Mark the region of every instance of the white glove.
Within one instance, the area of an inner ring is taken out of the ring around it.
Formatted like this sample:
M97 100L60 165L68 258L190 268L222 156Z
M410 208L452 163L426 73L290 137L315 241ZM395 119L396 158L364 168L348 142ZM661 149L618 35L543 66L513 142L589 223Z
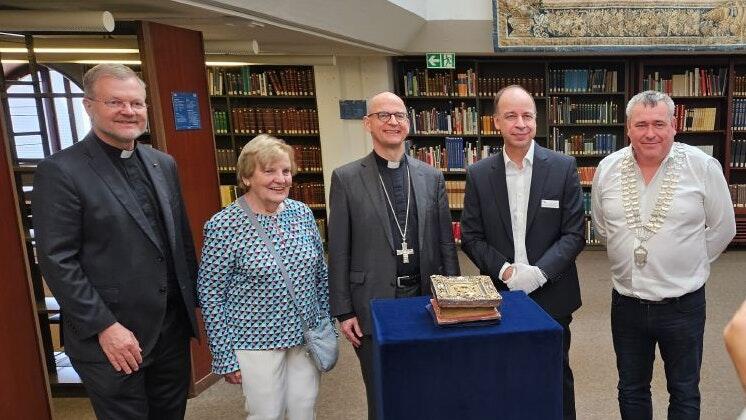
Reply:
M511 276L508 280L504 281L511 291L517 290L521 290L528 294L529 294L543 285L547 281L542 272L538 267L520 263L512 264L513 272Z

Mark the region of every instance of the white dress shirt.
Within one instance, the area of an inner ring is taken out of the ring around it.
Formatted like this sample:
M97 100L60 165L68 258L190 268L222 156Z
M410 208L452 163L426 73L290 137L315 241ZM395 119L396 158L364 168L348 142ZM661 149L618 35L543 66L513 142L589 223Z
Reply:
M644 245L648 251L646 264L640 267L634 263L634 249L641 244L632 231L628 228L621 196L621 164L626 154L631 152L630 145L603 159L599 164L594 177L592 189L592 218L596 233L606 244L614 287L620 294L650 300L659 300L671 297L677 297L697 290L705 284L710 272L710 265L726 247L735 235L735 218L729 190L719 162L696 147L684 144L676 143L683 147L684 155L682 166L672 203L661 227ZM639 167L634 163L637 185L640 196L640 215L642 223L647 223L653 208L668 165L673 164L673 147L647 186L644 182Z
M511 160L503 148L503 156L505 164L505 171L513 237L514 245L514 262L519 263L529 264L527 254L525 242L526 234L526 224L527 210L532 177L532 168L534 156L534 141L532 140L529 148L522 162L522 168L519 168L517 164ZM504 272L511 264L505 263L501 269L499 274L501 279Z

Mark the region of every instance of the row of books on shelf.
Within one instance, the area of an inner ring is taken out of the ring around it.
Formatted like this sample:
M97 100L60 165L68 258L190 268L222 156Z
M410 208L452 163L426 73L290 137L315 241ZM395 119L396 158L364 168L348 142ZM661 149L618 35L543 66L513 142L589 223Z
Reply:
M323 170L321 154L321 146L303 145L292 145L295 163L298 171L303 172L320 172Z
M731 159L730 166L733 168L746 168L746 139L740 138L742 139L733 139L731 143Z
M225 134L229 133L228 115L226 111L221 111L213 110L213 128L217 134Z
M568 97L552 97L549 102L550 108L549 120L553 124L614 124L619 123L619 105L613 101L608 101L593 103L578 103Z
M584 214L587 216L591 216L592 212L591 211L591 203L592 201L591 196L591 192L587 191L583 191L582 193L583 197L583 202Z
M321 148L318 146L296 145L290 145L293 149L294 158L298 172L318 172L322 171L321 154ZM216 155L218 170L224 172L236 172L237 155L232 149L218 148L216 151Z
M675 105L675 111L674 115L677 131L711 131L715 129L717 112L716 108L712 107L706 107L690 108L683 104Z
M478 130L478 115L475 107L467 107L462 102L461 106L452 107L448 110L439 110L435 108L418 111L411 106L408 111L410 121L410 134L477 134Z
M746 78L745 74L740 76L736 75L734 78L733 94L735 95L742 96L746 96Z
M456 73L454 78L449 73L435 72L419 69L415 69L406 72L403 76L403 91L405 96L444 96L448 97L481 96L494 96L501 88L511 85L520 85L534 96L545 96L544 77L508 77L490 76L478 77L472 69L467 69L466 72Z
M231 109L231 116L230 123L235 134L257 134L261 133L272 134L306 134L313 135L319 133L317 109L303 108L236 107ZM222 129L228 132L228 128L223 125ZM224 113L226 111L215 111Z
M595 229L592 223L592 218L586 218L585 223L585 237L587 245L602 245L601 240L596 236Z
M225 172L235 172L236 170L237 156L233 149L218 148L216 151L216 159L218 171Z
M220 190L221 208L225 208L232 203L238 198L241 193L239 188L234 185L220 185L219 192ZM315 221L321 237L323 242L327 236L327 228L326 219L322 218L316 218ZM316 204L314 207L318 207Z
M495 154L501 153L502 148L498 146L483 145L479 149L476 144L471 142L464 142L463 138L446 138L446 147L434 147L430 146L420 147L409 145L406 149L409 156L416 158L434 167L443 171L464 171L468 165L475 163L480 160Z
M595 166L580 166L577 168L580 182L581 185L588 186L592 185L593 178L595 174L596 168Z
M576 93L605 92L609 93L618 91L618 71L614 70L600 69L549 69L549 93Z
M465 188L466 182L465 180L446 180L445 183L446 194L448 199L450 209L462 209L464 205Z
M211 67L207 67L208 90L210 95L247 95L270 96L311 96L315 94L315 89L313 73L311 69L290 68L278 69L267 69L260 72L253 71L250 65L230 69Z
M289 194L289 198L302 202L313 208L324 208L325 204L324 184L320 182L301 182L299 183L293 183L290 188Z
M452 221L452 233L456 244L460 244L461 242L461 225L459 221Z
M746 99L735 99L734 102L732 130L746 130Z
M548 142L548 148L570 155L577 156L588 156L607 155L615 151L617 147L618 135L610 133L597 133L590 136L580 133L566 135L562 133L559 128L553 126Z
M702 68L696 67L691 70L687 70L682 74L672 74L669 78L665 78L658 71L647 75L643 81L643 90L656 90L666 93L671 96L719 96L724 94L727 82L728 72L726 68Z
M476 74L473 69L468 69L464 72L456 73L454 78L450 73L436 72L431 72L427 70L415 69L406 72L403 76L403 89L405 96L476 96L477 92L477 81Z
M480 96L495 96L499 90L506 86L515 85L519 85L535 97L545 97L544 77L478 77L478 88Z
M738 208L742 208L746 207L746 184L730 184L729 187L730 192L733 204L734 207Z
M596 238L595 231L590 218L585 219L585 237L587 245L602 245L601 240ZM452 233L456 244L462 244L462 236L461 225L460 221L452 221Z

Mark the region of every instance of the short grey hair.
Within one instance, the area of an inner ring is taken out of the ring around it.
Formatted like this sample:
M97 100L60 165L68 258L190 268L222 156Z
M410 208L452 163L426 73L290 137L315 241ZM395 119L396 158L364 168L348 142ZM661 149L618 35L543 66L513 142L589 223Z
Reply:
M627 104L625 112L628 121L630 117L632 108L639 104L642 104L646 107L655 107L658 103L663 102L667 108L667 113L669 120L672 120L674 116L675 106L673 101L670 96L662 92L652 90L648 90L639 93L632 97Z
M137 80L140 86L145 89L146 85L144 81L129 67L122 64L110 63L103 63L95 66L86 72L83 78L83 88L85 96L93 98L95 96L94 89L94 85L100 78L109 77L121 80L126 80L133 79Z

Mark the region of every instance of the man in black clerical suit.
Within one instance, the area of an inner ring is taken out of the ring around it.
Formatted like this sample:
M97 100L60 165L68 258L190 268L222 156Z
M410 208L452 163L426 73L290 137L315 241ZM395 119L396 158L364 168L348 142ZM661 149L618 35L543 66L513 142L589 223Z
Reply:
M462 248L483 274L490 276L498 289L523 290L561 325L564 331L563 410L565 419L575 419L573 375L569 365L570 331L569 327L573 312L582 305L575 259L584 246L584 217L581 190L574 158L542 147L534 141L536 130L536 107L532 96L520 86L513 85L500 90L495 98L493 119L504 140L503 152L477 162L467 169L464 207L461 220L462 236Z
M375 418L372 376L372 356L370 299L406 297L430 293L430 278L432 274L455 275L459 273L458 260L452 233L450 212L445 191L445 182L442 173L431 166L405 155L404 140L409 132L409 122L404 102L393 93L383 92L373 97L368 104L368 115L364 117L364 126L373 139L373 152L361 159L335 169L332 175L330 196L329 239L329 278L331 313L340 320L342 333L353 345L360 361L366 389L370 419Z
M147 114L145 85L132 70L122 65L100 64L84 75L84 106L91 119L92 130L83 140L41 161L35 174L32 205L39 263L46 282L60 303L65 334L65 350L88 392L97 417L103 419L179 419L184 417L190 375L189 338L197 334L195 311L196 257L173 158L150 147L137 144L135 140L145 131Z

